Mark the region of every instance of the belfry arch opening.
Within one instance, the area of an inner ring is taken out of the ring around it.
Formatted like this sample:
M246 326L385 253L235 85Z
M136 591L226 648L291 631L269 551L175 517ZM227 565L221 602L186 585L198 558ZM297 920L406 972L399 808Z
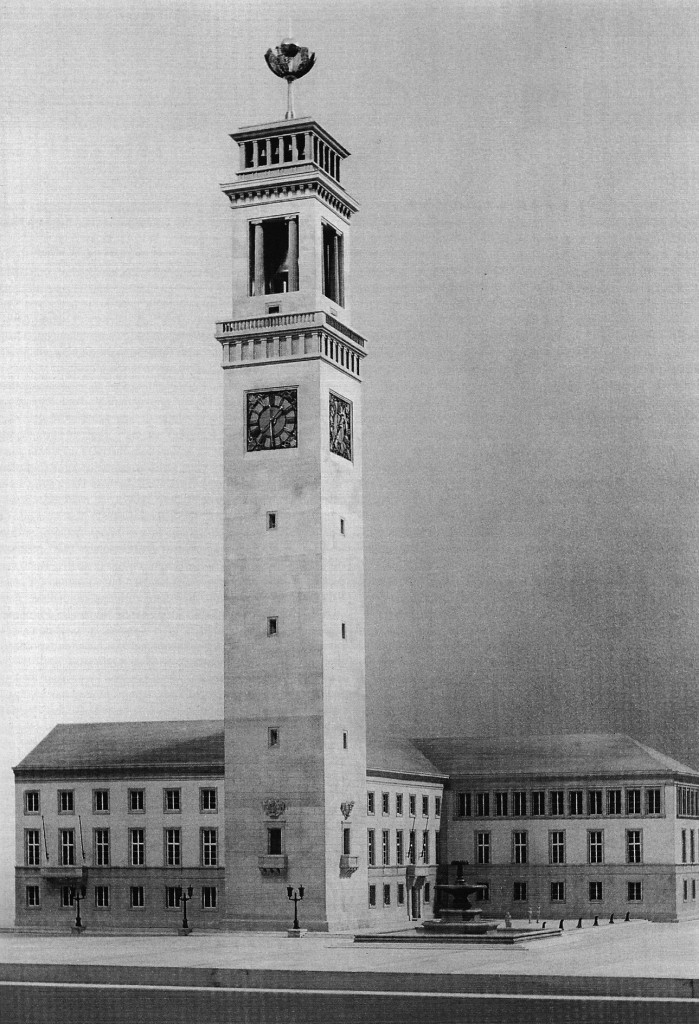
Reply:
M298 256L298 217L285 217L252 222L249 229L249 294L253 296L297 291L299 287Z

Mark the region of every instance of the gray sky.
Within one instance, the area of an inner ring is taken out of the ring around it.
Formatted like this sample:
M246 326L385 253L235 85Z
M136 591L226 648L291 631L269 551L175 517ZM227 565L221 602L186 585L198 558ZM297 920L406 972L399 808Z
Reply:
M170 3L28 4L10 0L0 15L0 93L4 109L2 149L2 345L0 349L0 583L3 698L0 819L10 822L13 765L58 721L218 716L222 711L222 373L212 325L230 314L230 215L217 183L230 180L237 165L230 130L283 116L286 90L261 59L289 30L319 55L315 70L297 86L297 111L314 116L352 150L343 181L362 206L353 226L353 324L371 340L365 387L365 496L368 707L374 716L418 734L623 730L699 767L698 608L697 240L699 233L697 162L699 11L695 4L537 3ZM10 922L11 827L0 853L0 923Z

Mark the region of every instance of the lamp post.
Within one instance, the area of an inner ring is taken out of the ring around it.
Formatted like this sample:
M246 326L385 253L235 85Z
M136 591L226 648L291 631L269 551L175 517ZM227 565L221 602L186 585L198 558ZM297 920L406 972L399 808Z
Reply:
M183 914L182 925L180 930L180 934L188 934L191 930L188 923L186 906L188 901L192 899L193 895L193 888L191 885L185 890L178 887L178 893L180 901L183 906Z
M299 937L302 932L299 926L297 910L297 903L304 898L304 886L299 884L298 893L294 890L292 886L287 886L287 895L289 900L294 902L294 920L293 927L287 932L291 936Z
M71 895L71 899L76 905L76 915L74 927L74 931L79 933L83 928L80 912L80 902L86 897L86 887L82 885L79 889L72 887L70 891Z

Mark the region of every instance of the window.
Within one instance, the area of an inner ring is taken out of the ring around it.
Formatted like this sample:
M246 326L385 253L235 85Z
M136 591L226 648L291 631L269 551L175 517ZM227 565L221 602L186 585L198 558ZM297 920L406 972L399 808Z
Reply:
M422 861L425 865L430 863L430 835L428 830L424 830L422 837Z
M395 801L395 810L396 816L403 816L403 794L396 794Z
M180 904L181 887L177 886L168 886L166 889L166 909L175 909L179 908Z
M38 908L40 905L40 891L38 885L28 885L26 888L26 906L29 908Z
M323 223L323 293L332 301L344 307L343 282L343 236L327 223Z
M627 863L642 863L642 835L641 830L627 830L626 835L626 841Z
M565 883L562 881L553 881L550 886L550 896L551 902L565 902Z
M527 795L526 791L517 791L513 793L513 815L519 817L524 817L527 813Z
M515 902L526 902L528 897L527 894L527 882L518 881L513 884L513 898Z
M686 786L677 786L677 815L681 817L696 817L699 813L699 788Z
M343 827L343 855L351 855L351 829L348 827Z
M25 791L24 796L24 814L38 814L40 810L40 806L39 791L30 790L32 791Z
M376 884L370 884L368 888L368 904L371 909L376 907Z
M441 862L441 833L438 829L435 833L435 862L440 865Z
M696 879L692 879L692 900L696 900Z
M508 792L495 792L495 816L507 816L508 812Z
M457 813L459 817L464 817L471 816L472 808L471 794L468 793L461 792L457 794Z
M690 861L692 864L695 863L696 858L695 853L695 830L691 829L689 832L690 842Z
M205 828L201 830L201 865L207 867L217 865L217 828Z
M272 511L268 511L266 515L266 521L267 529L270 530L276 529L277 523L277 513Z
M109 866L109 829L103 828L98 828L93 831L94 841L94 862L95 866Z
M59 833L59 856L60 864L64 866L75 865L75 841L73 829L62 829Z
M686 902L688 901L688 880L684 878L683 883L683 901Z
M180 828L171 828L165 830L165 862L167 866L180 866Z
M603 830L593 830L588 832L588 864L602 864L604 860L603 853Z
M681 833L681 841L682 853L681 855L682 863L687 863L687 830L683 829Z
M646 789L646 813L649 815L659 815L661 812L661 804L660 789L658 788Z
M217 788L200 788L200 811L204 813L214 813L218 811L217 792Z
M375 796L374 792L367 792L367 813L371 815L375 814Z
M429 817L429 797L426 795L422 795L422 817Z
M588 815L602 815L602 790L588 790Z
M298 290L299 284L298 253L298 217L274 218L250 224L249 245L249 295L254 296L284 293ZM267 163L266 148L261 145L259 160L260 164Z
M278 632L278 617L268 617L267 622L267 634L269 637L276 636Z
M441 816L441 796L435 796L435 817L439 819Z
M621 798L622 794L620 789L611 789L607 791L607 815L621 815Z
M58 790L58 813L69 814L74 813L74 794L72 790Z
M626 792L626 815L632 815L641 814L641 789L628 789Z
M382 835L382 863L385 867L390 864L390 834L388 830L383 830Z
M513 863L523 864L527 863L528 835L526 831L516 831L512 833L513 847Z
M97 885L94 889L94 904L97 909L108 909L110 904L110 899L109 886L105 885Z
M133 909L145 907L144 890L144 886L130 886L130 907Z
M404 883L398 883L397 888L397 904L401 906L405 904L405 887Z
M73 891L71 886L62 886L60 892L60 904L61 908L67 908L73 906Z
M385 792L382 795L382 814L387 816L390 812L389 799L389 793Z
M27 829L25 832L25 865L30 866L40 866L40 831L37 829Z
M145 810L145 793L143 789L130 789L128 792L128 809L130 813L143 813Z
M598 881L589 882L588 890L590 902L602 902L602 882Z
M424 901L427 906L430 902L430 883L425 881L424 888Z
M476 794L476 816L481 817L486 817L490 815L489 798L489 792L480 792Z
M408 863L415 866L416 860L416 844L415 842L416 834L414 830L409 830L408 857Z
M179 788L175 789L164 789L164 811L168 813L179 813L181 810L181 792Z
M342 622L341 625L341 637L344 641L347 637L347 632L346 623Z
M564 790L554 790L550 792L549 808L551 816L562 816L564 813Z
M485 882L476 883L481 887L475 892L475 898L477 902L488 902L490 899L490 892L489 883Z
M583 806L583 790L571 790L569 793L569 814L572 816L581 815L584 813Z
M343 749L346 750L348 749L348 735L347 731L343 731L342 736L342 741Z
M400 867L404 862L404 832L400 830L396 832L396 862Z
M283 854L282 841L282 829L279 827L268 827L267 832L267 852L269 855L280 856Z
M109 790L105 789L97 789L93 791L93 813L109 813Z
M390 884L383 884L383 903L384 907L389 907L391 903L391 888Z
M638 881L627 883L627 900L630 902L638 902L642 901L642 883Z
M129 829L129 858L131 866L141 866L145 865L145 832L143 828Z
M376 862L375 829L368 829L368 866L375 866Z
M201 905L203 910L212 910L217 908L217 886L203 886L201 893Z
M477 863L482 864L490 863L490 832L476 832L476 857Z
M345 536L345 522L344 518L340 518L340 531L341 535Z
M409 816L414 817L416 816L416 794L409 794Z
M549 863L554 864L565 864L565 831L551 831L549 834Z
M531 793L532 801L532 810L531 812L533 816L543 816L545 813L545 792L543 791L535 791Z

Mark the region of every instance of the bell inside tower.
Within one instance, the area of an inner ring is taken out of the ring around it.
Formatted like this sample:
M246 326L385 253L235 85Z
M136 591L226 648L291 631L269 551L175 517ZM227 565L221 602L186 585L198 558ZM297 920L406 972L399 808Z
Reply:
M249 252L249 294L253 296L297 291L299 287L298 260L298 217L278 218L255 222L250 225Z

